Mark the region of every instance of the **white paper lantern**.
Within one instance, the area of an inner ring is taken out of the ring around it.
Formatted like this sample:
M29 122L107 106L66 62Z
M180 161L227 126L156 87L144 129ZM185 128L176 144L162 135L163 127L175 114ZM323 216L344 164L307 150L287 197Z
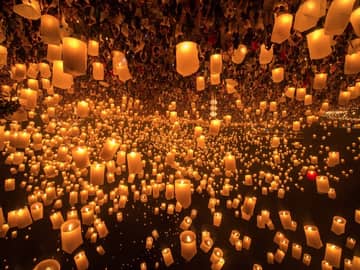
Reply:
M279 68L272 69L272 79L274 83L279 83L284 80L284 69L283 67L279 67Z
M93 40L89 40L88 43L88 55L93 56L98 56L99 54L99 43L97 41Z
M325 33L328 35L340 35L343 33L346 28L349 21L355 0L333 0L331 3L326 16L324 27Z
M309 1L307 1L301 5L297 11L295 15L294 26L293 25L294 30L301 32L302 32L306 31L315 26L316 26L319 18L320 17L316 16L316 12L312 13L311 10L312 10L311 5L307 4L308 5L304 5ZM316 7L312 8L315 9L315 8ZM312 15L309 14L314 14Z
M48 44L47 51L47 60L51 62L52 62L56 60L61 60L62 58L62 45L60 44L61 45Z
M262 44L260 48L259 63L262 65L268 64L272 61L273 57L273 46L268 50L266 49L265 44Z
M104 65L102 63L98 62L94 62L92 65L93 69L93 76L94 80L104 80Z
M313 85L313 89L317 89L315 90L326 88L327 74L325 73L317 73L319 74L315 74Z
M360 36L360 7L356 9L351 13L350 20L351 23L355 33L358 36Z
M239 47L233 51L232 60L233 63L237 64L241 64L244 60L246 56L247 52L247 48L246 46L241 44L241 45L237 46Z
M293 15L289 13L285 13L275 17L275 22L273 28L271 39L271 42L280 44L285 41L290 37L290 32L292 25L293 19Z
M64 73L63 70L63 61L60 61L58 60L53 62L53 69L52 84L55 88L56 87L63 89L70 89L73 84L73 78L71 74Z
M321 59L326 57L331 54L332 51L331 46L331 38L330 36L325 34L324 29L317 29L307 35L307 43L309 51L310 57L312 59Z
M185 42L178 43L176 46L176 69L178 73L185 77L194 74L199 68L200 63L199 65L198 52L197 45L195 42L187 41L183 41Z
M360 72L360 52L356 52L358 53L348 54L345 57L344 71L344 74L355 74L359 72Z
M41 15L41 12L39 2L36 0L22 0L22 3L17 5L14 5L13 9L14 13L18 14L18 15L31 20L36 20L40 19Z
M87 66L87 44L84 42L75 38L69 37L65 37L67 38L63 38L63 67L64 72L67 73L74 75L72 76L77 76L86 74Z
M56 45L60 44L61 40L60 31L60 25L59 21L56 17L49 15L43 15L41 17L40 34L42 39L44 43L49 44L56 44Z
M196 81L196 87L197 91L203 91L205 88L205 80L204 76L197 76Z
M7 65L7 57L8 51L7 53L7 48L1 45L0 46L0 69L3 66Z

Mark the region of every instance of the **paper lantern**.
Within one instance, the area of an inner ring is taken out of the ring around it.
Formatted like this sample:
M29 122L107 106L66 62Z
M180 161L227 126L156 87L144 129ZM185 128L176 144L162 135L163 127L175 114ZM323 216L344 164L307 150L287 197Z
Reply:
M325 34L324 29L317 29L307 35L307 43L309 51L310 57L312 59L321 59L326 57L331 54L332 51L331 46L331 36Z
M64 73L63 70L63 61L57 60L53 62L53 69L52 84L55 88L56 87L63 89L70 89L73 84L73 78L71 74Z
M45 259L47 260L43 260L36 265L33 270L45 270L49 269L54 270L60 270L61 268L61 267L58 261L53 259Z
M259 62L262 66L263 65L267 64L271 62L273 58L273 44L270 49L266 49L266 48L265 44L262 44L260 48Z
M301 32L304 32L317 25L317 22L319 18L320 17L316 16L316 12L311 14L311 10L316 8L311 8L311 4L305 4L309 1L305 1L302 5L301 4L295 15L294 26L293 25L294 30Z
M326 9L327 1L325 0L306 0L300 5L302 6L301 10L303 14L307 16L311 16L317 18L319 18L325 15L326 13Z
M236 92L236 87L238 84L238 82L236 80L232 79L227 79L225 80L226 84L226 90L228 94L232 94L232 93Z
M338 104L343 106L347 105L350 100L350 92L346 91L340 91L338 99Z
M214 54L210 56L210 73L213 74L220 74L222 71L222 55L220 54Z
M313 89L317 89L315 90L326 88L327 74L325 73L317 73L319 74L315 74L313 85Z
M61 60L62 58L62 45L60 44L61 45L48 44L47 51L47 60L50 62L52 62L56 60Z
M7 57L8 51L7 53L7 48L1 45L0 46L0 67L7 65Z
M61 242L62 250L70 254L83 243L83 241L81 231L81 224L79 220L77 219L72 219L63 223L60 230L61 232Z
M306 93L306 88L297 88L296 91L296 100L300 101L304 101Z
M36 0L22 0L22 3L20 4L14 5L13 9L14 13L18 14L18 15L30 20L36 20L40 19L41 15L41 12L39 2Z
M205 80L204 76L197 76L196 79L196 90L199 91L203 91L205 88Z
M46 63L39 63L38 65L40 73L40 76L43 78L50 78L51 76L51 71L49 65Z
M295 92L295 88L293 87L288 87L285 92L285 96L291 99L295 98L294 97Z
M66 37L62 39L63 43L63 48L62 52L63 60L63 69L65 73L73 74L73 76L77 76L86 74L87 66L87 44L84 42L75 38L70 37Z
M196 239L196 235L194 232L187 230L186 230L182 232L179 237L180 237L181 255L186 261L189 261L196 255L197 251Z
M90 109L89 110L89 106L88 102L84 101L80 101L77 103L76 112L77 116L81 118L85 118L88 117Z
M42 39L43 42L47 44L56 44L56 45L60 44L61 40L60 31L60 25L59 21L56 17L49 15L43 15L42 17L41 15L40 35Z
M237 46L239 47L233 51L232 58L232 62L236 64L241 64L244 60L246 56L247 52L247 48L246 46L241 44L241 45Z
M93 56L98 56L99 54L99 43L97 41L93 40L89 40L88 43L88 55Z
M24 106L27 109L35 109L37 102L38 94L36 90L28 89L22 89L20 92L20 104Z
M93 79L96 80L104 80L104 65L102 63L98 62L94 62L92 65L93 70L92 75L93 73Z
M360 7L356 9L351 13L350 20L351 23L354 31L357 36L360 36Z
M176 69L178 73L185 77L194 74L199 69L199 65L198 52L197 45L195 42L187 41L183 41L185 42L178 43L176 46Z
M39 89L39 85L38 80L33 79L29 79L28 78L27 83L28 88L35 90L38 90Z
M220 73L215 74L214 72L214 74L210 74L210 81L211 85L216 85L220 84L221 80Z
M190 207L191 203L191 184L190 180L184 179L179 179L175 181L175 196L176 200L180 203L183 208L186 209Z
M355 74L359 72L360 72L360 52L356 52L358 53L348 54L345 57L344 71L344 74Z
M331 3L326 16L324 26L325 33L328 35L340 35L343 33L346 28L350 18L355 0L333 0Z
M279 67L279 68L272 69L272 79L274 83L278 83L284 80L284 69L283 67Z
M308 94L306 94L304 98L304 105L307 106L312 104L312 95Z
M12 75L12 79L19 81L24 80L26 77L26 65L24 64L14 64L16 65L12 67L11 71Z
M29 63L29 65L27 71L27 77L31 78L36 79L39 71L39 68L37 63Z
M113 51L113 56L112 60L113 64L113 71L114 75L118 75L120 80L124 82L132 78L132 77L129 71L127 61L125 56L126 55L119 51Z
M271 37L271 42L280 44L285 41L290 37L290 32L292 25L293 19L293 15L289 13L285 13L279 15L275 17L275 21Z

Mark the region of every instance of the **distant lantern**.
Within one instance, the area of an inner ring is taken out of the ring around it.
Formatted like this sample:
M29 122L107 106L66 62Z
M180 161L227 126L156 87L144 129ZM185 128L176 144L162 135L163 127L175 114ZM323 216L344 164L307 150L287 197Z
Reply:
M19 81L24 80L26 77L26 71L27 69L25 64L15 64L15 66L13 66L11 70L12 72L12 79Z
M43 15L42 17L41 15L40 35L44 43L49 44L56 44L56 45L60 44L61 40L60 31L60 25L59 21L56 17L49 15Z
M241 44L241 45L237 46L239 47L233 51L232 60L233 63L237 64L241 64L244 60L246 56L247 52L247 48L246 46Z
M73 83L73 78L71 74L64 73L63 70L63 61L58 61L58 60L53 62L53 70L52 83L54 87L57 87L63 89L70 89Z
M61 268L61 267L58 261L53 259L47 259L43 260L36 265L33 270L42 270L47 269L56 270L60 270Z
M326 88L327 74L325 73L317 73L319 74L315 74L313 85L313 89L322 89Z
M214 54L210 56L210 73L213 74L220 74L222 71L222 55L220 54Z
M350 100L350 92L346 91L340 91L338 99L338 104L343 106L347 105Z
M350 20L351 23L355 33L359 38L360 36L360 7L356 9L351 13Z
M297 88L296 91L296 100L300 101L304 101L306 93L306 88Z
M272 71L272 79L274 83L279 83L284 80L284 68L282 67L278 67L280 68L274 68Z
M331 36L325 34L324 29L317 29L307 35L307 43L309 51L310 57L312 59L321 59L326 57L331 54L332 51L331 46Z
M86 74L87 66L87 44L84 42L78 39L70 37L64 37L63 40L63 48L62 52L63 58L63 64L64 72L77 76Z
M262 44L260 48L259 64L260 63L262 65L268 64L272 61L273 57L273 46L270 47L270 49L267 49L265 45L266 44Z
M326 16L324 26L325 33L328 35L340 35L343 33L347 26L349 21L355 1L356 0L333 0L331 3Z
M98 56L99 54L99 43L97 41L93 40L89 40L88 43L88 55L93 56Z
M40 75L42 78L50 78L51 76L51 72L49 64L45 63L39 63L39 67Z
M280 44L285 41L290 37L290 32L292 25L293 19L293 15L289 13L285 13L275 17L275 21L271 37L271 42Z
M183 41L185 42L178 43L176 46L176 69L178 73L185 77L194 74L199 68L199 63L198 54L197 43L190 41Z
M355 74L360 72L360 52L356 52L358 53L348 54L345 57L344 71L344 74Z
M8 56L7 48L1 45L0 46L0 69L3 66L7 65L7 54Z
M291 99L295 98L294 97L295 91L295 87L287 87L286 91L285 92L285 96Z
M226 92L229 94L235 93L236 92L236 88L238 84L238 82L236 80L232 79L227 79L225 80L226 84Z
M199 91L203 91L205 88L205 80L204 76L197 76L196 79L196 90Z
M118 75L120 80L124 82L132 78L132 77L128 68L128 65L127 60L124 53L123 53L119 51L113 51L113 56L112 60L113 64L113 71L114 75Z
M93 79L96 80L104 80L104 65L102 63L98 62L94 62L92 65L93 69L92 73L93 75Z
M24 18L32 20L36 20L40 19L41 15L41 12L39 2L36 0L22 0L22 3L20 4L14 5L13 9L14 13L15 13Z
M210 81L211 85L216 85L220 84L221 80L220 73L213 73L215 74L210 74Z

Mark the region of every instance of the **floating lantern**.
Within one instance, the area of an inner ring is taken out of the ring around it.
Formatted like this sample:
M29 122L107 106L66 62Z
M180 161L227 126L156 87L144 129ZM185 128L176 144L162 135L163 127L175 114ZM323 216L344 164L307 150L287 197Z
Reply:
M271 42L280 44L285 41L290 37L290 32L292 25L293 19L293 15L289 13L285 13L279 15L275 17L275 20L271 37Z
M357 36L360 36L360 8L357 8L351 13L350 20L351 23L354 31Z
M74 256L74 260L77 268L77 270L84 270L88 269L89 265L89 262L86 255L84 251L80 251Z
M284 69L283 67L279 67L279 68L272 69L272 79L274 83L278 83L284 80Z
M356 74L360 72L360 52L358 52L354 53L345 55L344 74Z
M306 174L307 179L311 181L315 181L317 176L317 174L315 170L308 170Z
M327 194L330 188L329 183L328 177L326 176L316 176L316 184L317 192L320 194Z
M53 67L52 86L57 87L63 89L70 89L73 84L73 78L71 74L68 74L63 72L63 61L57 61L59 60L55 61L54 60Z
M318 11L317 13L314 9L316 9L316 5L320 5L318 1L310 1L308 0L301 4L295 15L294 26L293 25L294 30L296 30L300 32L302 32L306 31L315 26L316 26L318 20L321 16ZM318 6L318 10L320 10L320 6ZM326 9L326 5L325 3L325 7Z
M349 21L352 11L355 0L335 0L333 1L332 1L326 15L324 26L325 33L328 35L341 35L344 31Z
M165 248L161 251L163 259L163 260L166 267L168 267L174 263L174 260L172 255L171 250L170 248Z
M333 219L332 225L331 227L331 231L335 233L336 235L340 235L345 233L346 219L345 219L342 217L338 216L334 216Z
M72 219L65 222L61 225L61 242L62 250L70 254L82 244L83 242L81 231L81 225L80 221L76 219Z
M94 62L92 65L93 70L92 71L93 79L96 80L104 80L104 65L102 63L98 62Z
M211 120L209 128L209 135L213 136L217 136L218 135L220 130L221 120L215 119L213 120Z
M46 59L50 62L52 62L56 60L62 60L62 45L48 44L47 51L47 55Z
M63 46L62 50L63 62L63 69L65 73L68 73L74 76L77 76L86 74L87 66L87 44L84 42L75 38L67 37L62 39Z
M141 154L136 152L131 152L128 154L127 155L128 173L131 174L142 174L143 170L143 165L141 159Z
M331 46L331 36L330 36L326 34L325 33L324 29L317 29L307 35L307 43L309 51L310 57L312 59L321 59L326 57L330 55L332 51Z
M60 25L59 20L55 17L47 14L41 16L40 33L40 35L44 43L49 44L56 44L56 45L60 44L61 39L60 32Z
M77 104L76 111L76 115L81 118L85 118L89 116L89 111L90 111L88 102L84 101L79 101Z
M89 40L88 43L88 55L93 56L98 56L99 54L99 43L97 41L93 40Z
M72 151L72 156L75 163L76 167L81 169L89 166L90 163L89 158L88 152L86 147L80 146L79 147L75 147Z
M197 253L196 240L196 235L194 232L190 231L183 231L180 235L181 255L186 261L190 261L196 254Z
M204 76L197 76L196 79L196 90L199 91L203 91L205 88L205 80Z
M268 50L265 45L266 44L262 44L260 48L259 62L261 65L265 65L270 63L272 61L273 57L273 44Z
M1 45L0 46L0 67L7 65L7 54L8 56L7 48Z
M221 80L221 77L219 73L213 73L211 74L210 75L210 81L211 85L216 85L220 84Z
M244 60L246 56L247 52L247 48L246 46L241 44L241 45L237 46L239 47L233 51L232 58L232 62L236 64L241 64Z
M61 268L61 267L58 261L53 259L45 259L47 260L43 260L36 265L33 270L60 270Z
M326 88L327 74L325 73L317 73L319 74L315 74L313 85L313 89L319 90L317 89L322 89Z
M304 227L304 231L305 233L307 246L312 247L316 249L320 249L323 246L318 229L316 226L305 225Z
M339 268L340 266L341 256L342 252L342 248L333 244L331 244L327 243L326 246L324 260L334 267Z
M194 42L189 41L185 41L176 45L176 69L178 73L185 77L194 74L199 68L199 64L198 53L197 44Z
M222 71L222 55L220 54L214 54L210 56L210 73L213 74L220 74Z
M90 183L94 185L103 185L104 183L105 169L105 165L103 164L95 163L97 164L92 164L90 168Z
M41 12L39 2L36 0L22 0L22 3L20 4L14 5L13 8L14 13L15 13L24 18L31 20L36 20L40 19L41 15Z
M175 197L177 201L181 204L184 209L190 207L191 203L191 183L189 180L183 179L179 179L175 181Z

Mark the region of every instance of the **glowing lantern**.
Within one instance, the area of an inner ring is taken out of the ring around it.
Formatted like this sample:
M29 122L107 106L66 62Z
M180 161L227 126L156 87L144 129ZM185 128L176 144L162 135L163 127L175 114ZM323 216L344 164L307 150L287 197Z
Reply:
M288 87L285 92L285 96L291 99L295 98L294 97L295 92L295 88L293 87Z
M97 41L93 40L89 40L88 43L88 55L93 56L98 56L99 54L99 43Z
M274 83L278 83L284 80L284 68L282 67L278 67L280 68L276 68L272 70L272 79Z
M356 8L351 14L350 21L352 25L354 31L357 36L360 36L360 8Z
M7 53L7 48L1 45L0 46L0 67L7 65L7 57L8 51Z
M220 73L215 73L217 74L213 73L215 74L210 74L210 81L211 85L216 85L220 84L221 80Z
M185 41L176 45L176 69L178 73L185 77L194 74L199 68L199 64L198 53L197 44L194 42L189 41Z
M58 261L53 259L45 259L47 260L43 260L36 265L33 270L42 270L47 269L56 270L60 270L61 268L61 267Z
M63 40L63 68L65 73L73 74L71 75L76 76L86 74L87 64L87 47L86 43L82 41L75 38L69 37L65 37Z
M53 64L53 69L52 84L55 88L56 87L63 89L70 89L73 83L73 78L71 74L68 74L63 72L63 61L56 60Z
M325 33L328 35L341 35L344 31L349 21L355 0L335 0L333 1L332 1L328 10L327 13L324 25Z
M307 43L309 51L310 57L312 59L321 59L326 57L331 54L332 51L331 46L331 36L325 34L324 29L317 29L307 35Z
M311 181L315 181L315 180L317 176L317 175L316 171L312 170L308 170L306 174L307 179Z
M225 80L226 84L226 90L228 94L232 94L232 93L236 92L236 87L238 84L239 83L235 80L231 79L227 79Z
M35 109L37 102L37 100L38 94L36 90L28 89L22 89L20 93L20 104L22 105L27 109Z
M26 65L24 64L14 64L16 65L12 67L11 71L12 75L12 79L19 81L24 80L26 77Z
M203 91L205 88L205 80L204 76L197 76L196 79L196 90L199 91Z
M315 74L315 76L313 84L313 89L322 89L326 87L327 75L326 73L317 73L319 74Z
M297 88L296 91L296 100L300 101L304 101L306 93L306 88Z
M306 10L306 5L304 8L304 5L301 5L295 15L294 27L293 28L298 31L301 32L307 31L308 30L316 25L319 18L317 17L306 15L304 14L304 10Z
M60 44L61 39L60 32L60 25L59 21L56 17L49 15L43 15L41 17L40 34L42 39L44 43L49 44Z
M14 5L13 9L14 13L18 14L18 15L27 19L33 20L37 20L40 19L41 15L41 12L39 2L36 0L22 0L22 3L20 4Z
M81 231L81 224L79 220L77 219L70 219L62 224L60 229L61 233L61 242L62 250L70 254L83 243L83 241Z
M304 104L305 106L313 104L312 103L312 95L308 94L306 96L305 94L304 100Z
M220 74L222 71L222 55L220 54L214 54L210 56L210 73L213 74Z
M62 58L62 45L60 44L61 45L48 44L47 51L47 60L51 62L52 62L56 60L61 60Z
M350 92L346 91L340 91L338 99L338 104L343 106L347 105L350 100Z
M77 103L76 112L77 116L81 118L85 118L88 117L90 109L89 111L89 104L85 101L80 101Z
M344 71L344 74L355 74L359 72L360 72L360 52L356 52L358 53L348 54L345 57Z
M118 75L120 80L124 82L132 78L132 77L129 71L127 61L125 56L122 52L118 51L113 51L113 59L112 57L113 65L113 71L114 75Z
M104 80L104 67L102 63L98 62L95 62L92 64L93 72L92 72L94 80Z
M247 52L247 48L246 46L241 44L241 45L237 46L239 47L233 51L232 60L233 63L237 64L241 64L244 60L246 56Z
M290 32L293 20L293 16L292 15L288 13L284 13L275 17L275 21L273 29L271 38L271 42L280 44L286 40L290 37Z
M273 58L273 47L272 45L270 49L266 49L266 48L265 44L262 44L260 48L259 62L261 65L265 65L271 62Z
M326 13L326 7L327 3L326 0L307 0L302 3L302 10L301 10L304 15L319 18L325 15Z

